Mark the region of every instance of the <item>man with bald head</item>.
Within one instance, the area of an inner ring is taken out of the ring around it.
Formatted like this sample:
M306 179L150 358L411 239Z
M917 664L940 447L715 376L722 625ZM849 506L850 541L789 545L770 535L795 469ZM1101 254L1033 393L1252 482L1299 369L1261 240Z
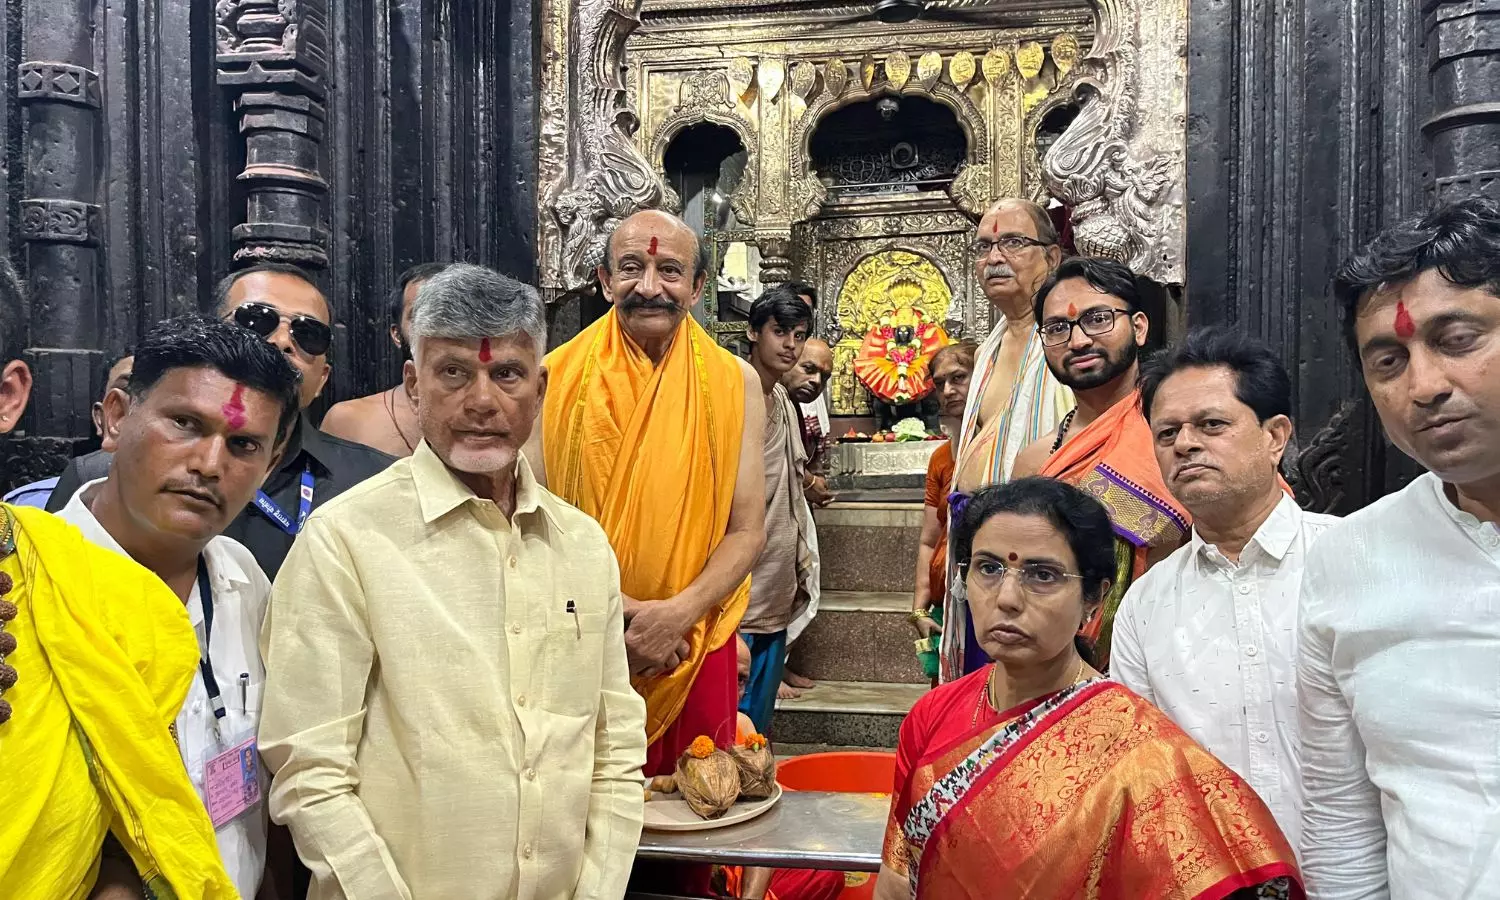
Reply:
M815 410L815 405L824 395L832 374L833 360L830 344L821 339L810 336L805 343L797 364L782 379L782 383L800 411L800 431L807 458L804 488L809 503L818 506L826 506L833 498L826 485L827 452L829 436L822 420Z
M1032 201L1011 198L999 200L984 213L971 246L977 276L993 311L993 330L977 351L968 399L956 447L953 492L966 497L985 486L1009 481L1018 454L1041 436L1053 431L1074 403L1071 391L1048 370L1033 310L1033 298L1063 259L1057 232L1046 210ZM975 642L961 589L948 592L945 607L941 677L946 682L989 662ZM950 501L950 515L960 516L965 504L961 496Z
M597 277L612 310L545 358L550 378L540 423L527 454L548 488L601 522L618 559L627 626L625 638L634 684L647 704L648 775L669 774L683 750L700 734L722 743L734 741L737 699L735 633L749 601L748 575L764 544L765 491L761 447L766 418L760 378L751 366L722 349L688 312L699 301L708 273L707 255L695 232L678 218L659 211L643 211L629 217L610 236Z

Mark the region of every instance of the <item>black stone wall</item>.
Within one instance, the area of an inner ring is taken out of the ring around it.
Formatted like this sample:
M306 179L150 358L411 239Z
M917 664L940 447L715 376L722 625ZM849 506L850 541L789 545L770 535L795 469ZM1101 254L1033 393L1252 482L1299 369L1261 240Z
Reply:
M400 370L386 333L384 301L397 271L429 259L474 261L534 281L536 17L535 0L244 0L218 4L201 0L8 0L0 9L5 154L0 176L7 198L0 234L30 292L28 351L38 384L20 436L0 440L0 490L56 470L71 446L90 440L89 405L102 380L104 362L162 316L208 306L212 285L232 268L263 259L293 261L315 270L334 306L337 323L333 378L322 404L389 386Z
M1327 288L1340 260L1384 226L1427 207L1437 199L1500 191L1500 4L1492 0L1278 0L1190 0L1188 159L1188 314L1191 323L1236 322L1279 346L1293 371L1302 458L1296 473L1298 490L1314 507L1346 512L1405 483L1418 469L1386 443L1370 407Z

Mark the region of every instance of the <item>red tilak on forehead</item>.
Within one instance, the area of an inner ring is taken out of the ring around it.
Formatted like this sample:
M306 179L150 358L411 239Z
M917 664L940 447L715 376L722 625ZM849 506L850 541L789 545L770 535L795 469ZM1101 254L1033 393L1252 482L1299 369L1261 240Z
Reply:
M1075 304L1070 302L1066 310L1067 317L1073 318L1077 316L1077 309Z
M244 385L236 383L230 400L222 406L221 410L230 428L238 430L246 425L246 412L243 400Z
M1403 302L1398 301L1395 315L1394 328L1399 338L1410 339L1415 333L1415 324Z
M491 344L489 338L482 338L480 342L479 357L479 361L487 363L492 360Z
M648 248L648 254L654 256L656 255L658 248L658 236L652 236Z
M1011 552L1008 556L1010 561L1017 561L1019 557L1017 553Z

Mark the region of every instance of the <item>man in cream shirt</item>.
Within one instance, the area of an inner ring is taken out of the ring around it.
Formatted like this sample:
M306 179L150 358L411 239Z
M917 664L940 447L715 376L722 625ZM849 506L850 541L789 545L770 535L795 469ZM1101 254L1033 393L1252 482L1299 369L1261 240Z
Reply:
M1292 432L1290 379L1280 359L1262 342L1232 329L1212 327L1191 332L1182 343L1144 365L1139 389L1163 480L1194 518L1191 541L1148 571L1127 593L1116 617L1110 675L1162 709L1174 722L1248 782L1266 804L1295 849L1302 813L1295 676L1297 607L1301 574L1309 549L1337 518L1303 511L1284 490L1278 468Z
M270 800L272 819L288 826L313 879L310 900L621 898L631 869L643 815L644 705L629 683L617 563L600 525L539 486L519 449L527 439L546 387L543 308L536 290L478 266L456 265L429 279L420 290L411 327L415 358L406 364L405 387L415 402L423 439L413 454L314 512L278 575L262 640L269 673L260 732L264 757L275 773Z
M175 724L178 746L189 777L208 810L223 863L242 898L255 898L266 868L267 818L254 740L264 676L257 640L271 589L267 579L245 546L219 533L244 508L272 469L297 412L298 376L279 351L248 330L229 322L192 316L167 320L154 327L139 347L127 387L110 389L103 402L103 448L114 453L107 477L83 484L58 514L93 543L132 558L160 578L184 602L198 637L202 661Z

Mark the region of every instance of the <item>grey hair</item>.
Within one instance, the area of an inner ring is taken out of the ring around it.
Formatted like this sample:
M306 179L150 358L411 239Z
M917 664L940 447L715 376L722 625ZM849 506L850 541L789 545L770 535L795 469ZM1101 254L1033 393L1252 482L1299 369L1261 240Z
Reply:
M411 335L414 356L419 354L423 337L463 340L524 335L533 341L539 361L545 353L546 329L543 302L535 288L487 268L470 264L453 264L422 282L413 306Z

